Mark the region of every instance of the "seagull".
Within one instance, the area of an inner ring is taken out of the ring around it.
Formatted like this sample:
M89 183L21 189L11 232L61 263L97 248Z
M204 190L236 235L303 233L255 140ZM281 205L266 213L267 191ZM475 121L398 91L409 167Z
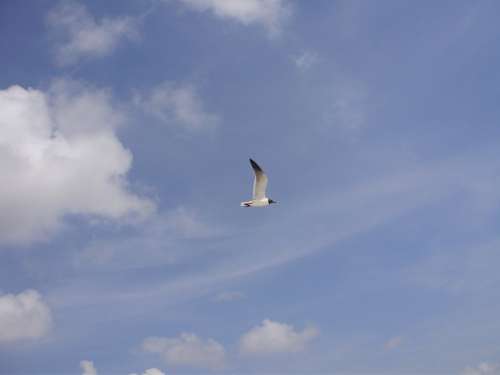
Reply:
M253 189L253 199L249 201L241 202L240 206L245 207L263 207L268 206L273 203L279 203L266 197L266 190L268 179L261 167L253 160L249 159L252 167L255 174Z

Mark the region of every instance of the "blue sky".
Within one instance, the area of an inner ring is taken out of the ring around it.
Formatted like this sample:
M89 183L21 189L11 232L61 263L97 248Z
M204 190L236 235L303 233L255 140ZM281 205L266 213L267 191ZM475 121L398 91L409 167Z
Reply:
M498 97L500 93L499 3L492 1L395 1L201 0L41 1L32 2L2 1L0 8L0 174L0 374L198 374L202 373L447 374L500 374L500 303L498 299L500 252L500 138ZM250 198L252 178L248 157L260 163L269 176L268 195L281 203L264 209L243 209L239 203Z

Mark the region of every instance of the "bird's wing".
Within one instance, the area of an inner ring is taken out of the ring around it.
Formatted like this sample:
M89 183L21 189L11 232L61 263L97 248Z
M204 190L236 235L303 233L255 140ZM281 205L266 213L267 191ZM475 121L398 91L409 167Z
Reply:
M254 161L250 158L250 162L255 174L253 189L253 199L256 200L262 199L266 197L266 189L268 181L267 177L260 166Z

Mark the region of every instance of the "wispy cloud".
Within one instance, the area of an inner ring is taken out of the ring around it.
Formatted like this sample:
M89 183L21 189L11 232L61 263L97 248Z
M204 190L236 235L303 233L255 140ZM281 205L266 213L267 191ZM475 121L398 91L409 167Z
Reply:
M474 367L467 367L462 373L462 375L499 375L500 373L500 365L496 363L484 362L481 363Z
M296 67L300 70L304 71L308 70L318 63L320 59L317 53L309 51L305 51L300 54L293 57L292 60Z
M180 128L193 133L213 130L219 124L219 117L205 109L202 99L193 85L185 84L175 84L171 82L165 82L151 90L148 94L144 95L136 94L134 101L138 107L167 125Z
M440 290L456 295L474 293L494 289L500 280L497 270L497 265L500 260L498 253L500 241L496 238L492 240L475 241L468 244L463 243L458 246L440 246L434 249L430 255L422 260L410 269L403 270L407 279L411 282L422 287Z
M338 81L331 89L327 96L329 102L328 107L324 113L324 123L327 127L337 129L341 131L348 132L348 134L356 134L361 131L367 122L366 116L367 116L366 104L367 96L367 89L363 84L354 82L344 81Z
M207 241L222 234L222 230L207 223L196 211L181 206L169 212L152 216L140 224L139 233L124 236L119 239L97 240L91 242L75 256L73 265L79 269L106 269L110 271L126 270L132 268L182 263L196 256L203 256L204 251L199 249L193 251L189 246L189 241Z
M56 38L56 60L59 65L70 65L76 63L83 58L95 58L107 56L113 52L123 41L137 38L138 34L136 22L132 17L121 17L96 19L87 9L85 6L75 1L68 0L62 2L48 13L47 19L47 23Z
M384 345L387 350L391 350L395 349L401 345L402 341L402 337L398 336L397 336L390 338Z
M226 302L238 300L245 298L245 296L243 293L236 291L227 291L225 292L221 292L214 297L215 301L222 302Z

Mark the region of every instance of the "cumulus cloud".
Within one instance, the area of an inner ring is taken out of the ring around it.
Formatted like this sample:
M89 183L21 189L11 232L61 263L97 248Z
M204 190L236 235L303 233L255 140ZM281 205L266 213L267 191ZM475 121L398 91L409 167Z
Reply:
M50 308L43 300L42 296L36 290L27 290L16 295L10 294L0 295L0 342L10 342L18 340L41 338L47 334L51 328L52 324L52 316Z
M0 243L24 244L47 238L61 226L63 217L69 214L79 214L112 219L134 216L145 217L155 208L152 203L129 192L126 174L131 165L132 155L121 143L115 133L116 127L124 122L124 116L112 103L111 97L106 91L87 88L74 82L58 81L46 92L34 89L15 86L0 91L0 180Z
M80 366L83 372L82 375L97 375L97 372L92 361L84 360L83 359L80 363Z
M136 23L131 17L103 18L98 20L87 10L85 6L75 1L68 0L62 2L48 13L47 20L47 24L57 37L58 43L56 50L56 60L59 65L69 65L77 62L82 58L87 57L94 58L106 56L112 53L119 44L124 40L134 38L138 35Z
M240 340L240 350L242 354L251 355L266 355L275 353L294 352L298 352L304 350L308 342L315 338L318 334L318 330L313 327L307 327L301 332L296 331L293 326L269 320L264 320L260 326L256 326L242 336Z
M204 107L203 102L196 90L192 85L180 85L169 82L165 82L152 90L150 93L144 96L136 95L134 99L136 104L147 113L155 117L159 120L170 125L176 125L190 132L196 132L210 130L215 128L219 120L218 116L206 111Z
M474 367L467 367L462 373L462 375L500 375L500 365L496 363L493 363L483 362L478 365Z
M222 345L212 339L203 340L194 334L190 333L182 333L179 337L175 338L153 337L146 338L143 342L142 347L146 352L159 353L167 363L171 365L196 367L197 368L219 369L223 367L225 362L225 350Z
M290 16L290 6L286 0L179 0L188 7L196 11L208 11L212 13L217 17L225 19L232 19L245 25L256 24L264 25L271 35L279 33L284 21Z

